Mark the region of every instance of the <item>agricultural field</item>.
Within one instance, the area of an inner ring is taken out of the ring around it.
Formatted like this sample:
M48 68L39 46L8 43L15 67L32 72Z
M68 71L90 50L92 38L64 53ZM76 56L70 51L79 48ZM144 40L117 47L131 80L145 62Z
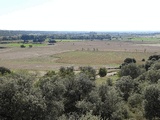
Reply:
M151 55L160 53L159 44L158 43L150 44L143 42L137 42L139 41L133 42L111 41L64 41L66 42L60 41L62 42L58 42L53 45L41 44L43 45L36 45L31 48L28 47L28 44L26 44L26 48L20 48L19 44L14 43L13 45L9 45L1 44L0 47L0 66L3 66L8 68L17 70L21 69L36 70L42 71L43 70L57 70L62 66L74 66L76 70L79 66L92 66L96 69L103 66L104 67L116 67L120 65L123 61L124 59L128 57L135 58L137 61L137 63L142 63L141 59L146 59Z

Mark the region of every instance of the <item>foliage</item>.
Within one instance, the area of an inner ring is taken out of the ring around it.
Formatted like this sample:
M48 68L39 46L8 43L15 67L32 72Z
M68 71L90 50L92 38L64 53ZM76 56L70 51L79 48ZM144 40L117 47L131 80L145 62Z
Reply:
M119 96L117 92L114 88L111 88L106 84L102 85L99 88L98 93L99 91L99 96L101 100L101 101L98 107L100 109L97 109L97 112L99 112L101 116L104 120L108 119L111 120L115 119L116 120L116 119L121 120L125 118L124 115L124 108L121 106L123 106L123 102L122 102L120 97Z
M140 94L134 93L136 94L131 94L133 95L129 97L128 100L129 105L133 108L138 107L136 108L141 107L143 99L143 96Z
M46 105L40 91L38 89L34 89L33 86L33 82L34 78L30 75L11 74L2 78L1 77L0 88L0 119L15 120L21 119L25 120L32 119L44 119L45 115Z
M24 45L20 45L21 48L25 48L27 46Z
M90 79L91 80L95 80L96 76L96 72L95 69L91 68L93 67L87 66L89 67L81 67L79 68L81 72L82 73L86 74Z
M136 63L136 60L133 58L126 58L124 61L124 63L128 63L126 64L132 63Z
M32 48L33 46L34 45L29 45L29 48Z
M116 84L117 89L120 95L121 96L122 96L125 101L127 101L129 97L134 91L135 82L134 81L130 76L124 76L120 78L121 79L117 81Z
M145 67L146 71L148 71L152 65L153 65L155 61L149 60L147 62L146 60Z
M44 77L39 80L39 87L42 93L42 95L44 99L44 101L46 105L46 114L45 118L50 120L51 119L56 119L61 115L64 110L63 99L63 95L65 92L65 87L62 82L62 80L61 82L57 76L54 76L50 78L49 77L45 78Z
M105 68L100 68L99 71L99 73L98 73L100 77L103 77L107 75L107 69Z
M159 60L160 59L160 55L153 55L149 57L148 60Z
M5 74L0 76L0 119L3 120L87 120L113 120L136 119L160 119L160 77L159 60L155 60L157 61L153 61L148 71L141 72L144 67L144 65L138 66L134 63L130 63L126 65L121 68L120 72L122 76L117 80L113 82L111 78L106 78L107 82L100 85L96 85L93 79L95 79L96 71L91 67L80 67L81 72L74 74L74 67L61 67L57 74L53 71L49 71L42 77L36 76L35 74L31 74L27 72L13 72L9 74Z
M157 83L160 78L160 70L150 70L145 73L146 75L145 76L145 80L146 80L152 83Z
M159 70L160 68L160 61L158 61L154 63L151 67L152 70Z
M78 106L76 106L77 102L82 100L86 97L87 97L89 93L93 90L95 86L94 82L89 79L85 74L80 73L80 74L78 75L74 78L69 78L68 80L64 81L65 83L64 82L66 89L66 93L65 91L64 97L66 98L64 102L65 107L65 111L68 113L72 112L76 112L81 113Z
M124 66L123 66L119 72L120 77L125 76L126 76L130 75L133 79L138 77L141 73L141 70L140 69L136 64L132 63Z
M0 67L0 74L4 75L5 74L10 74L11 73L10 69L4 67Z
M70 76L74 76L74 67L70 67L64 68L66 67L61 67L59 70L58 75L59 73L59 76L64 78L65 77Z
M47 77L51 77L55 75L56 75L55 71L49 71L43 76Z
M151 120L154 118L160 119L160 86L158 85L151 85L147 87L146 88L144 92L144 107L146 119L147 117L148 119Z

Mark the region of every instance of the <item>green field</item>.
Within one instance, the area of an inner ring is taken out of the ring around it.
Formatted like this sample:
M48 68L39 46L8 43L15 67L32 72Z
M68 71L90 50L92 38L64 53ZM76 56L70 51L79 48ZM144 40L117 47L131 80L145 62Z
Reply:
M74 39L76 40L72 39L57 39L54 41L59 42L75 42L79 41L79 42L84 40L78 40Z
M46 46L46 44L42 44L36 43L38 44L34 43L36 44L30 43L24 43L26 44L20 43L8 43L10 44L5 44L6 46L11 47L20 47L22 45L26 45L24 46L29 47L29 45L32 45L34 47Z
M115 51L94 51L96 52L90 51L75 51L71 52L68 52L62 53L55 55L51 56L53 57L60 58L55 61L58 63L72 64L87 65L104 65L117 66L121 64L125 58L129 57L131 58L135 58L137 61L137 63L142 63L142 61L141 61L143 58L146 59L151 55L150 53L134 52Z
M136 41L147 42L159 42L160 44L160 38L156 37L134 37L129 39L132 41Z

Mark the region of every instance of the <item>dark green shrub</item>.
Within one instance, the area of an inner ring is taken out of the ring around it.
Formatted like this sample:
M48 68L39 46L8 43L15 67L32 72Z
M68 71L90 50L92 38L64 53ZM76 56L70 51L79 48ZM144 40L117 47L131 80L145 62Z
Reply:
M122 77L122 76L126 76L130 75L133 79L138 77L141 73L141 72L140 68L135 64L133 63L131 64L127 64L129 65L122 66L121 70L119 72L119 76Z
M103 77L107 75L107 69L105 68L100 68L99 71L99 73L98 73L100 77Z
M74 76L74 67L68 67L64 68L66 67L62 67L60 68L58 73L60 77Z
M150 56L148 60L154 60L152 59L159 60L160 59L160 55L154 55Z
M124 63L136 63L136 60L133 58L126 58L124 61Z
M11 73L11 72L8 68L2 67L0 67L0 74L5 75L3 74Z
M20 45L21 48L25 48L27 46L24 45Z
M90 79L91 80L95 80L96 76L96 70L89 66L83 66L85 67L81 67L79 68L81 72L82 73L86 74Z
M138 94L134 93L136 94L134 94L128 98L128 102L129 104L132 108L136 107L141 106L143 99L142 95Z
M142 61L143 62L146 60L143 58Z
M145 117L150 120L156 119L157 117L157 120L159 120L160 118L160 89L159 85L149 85L151 86L147 86L144 92L144 105Z

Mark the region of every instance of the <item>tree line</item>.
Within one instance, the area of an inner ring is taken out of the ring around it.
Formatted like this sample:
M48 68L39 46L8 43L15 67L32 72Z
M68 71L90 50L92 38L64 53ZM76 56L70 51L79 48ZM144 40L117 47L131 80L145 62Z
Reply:
M106 79L106 82L100 85L96 85L96 70L91 67L87 66L81 67L79 68L80 72L75 74L74 67L61 67L58 72L52 71L48 71L44 76L40 77L35 74L28 73L27 71L12 72L12 71L6 68L2 67L0 69L1 76L0 77L0 119L3 120L122 120L133 119L146 120L144 119L153 120L160 119L160 55L154 55L149 57L143 65L137 65L135 58L126 58L120 67L118 74L119 78L117 80L113 80L110 78ZM104 77L106 72L107 72L105 68L100 68L98 74Z
M63 33L59 32L61 33L44 34L20 34L14 35L16 34L12 35L12 34L7 36L5 35L0 36L0 40L28 40L39 41L43 41L48 38L51 39L59 39L64 40L62 39L78 40L111 40L112 36L107 33L98 33L94 32L80 33L65 33L61 32Z

